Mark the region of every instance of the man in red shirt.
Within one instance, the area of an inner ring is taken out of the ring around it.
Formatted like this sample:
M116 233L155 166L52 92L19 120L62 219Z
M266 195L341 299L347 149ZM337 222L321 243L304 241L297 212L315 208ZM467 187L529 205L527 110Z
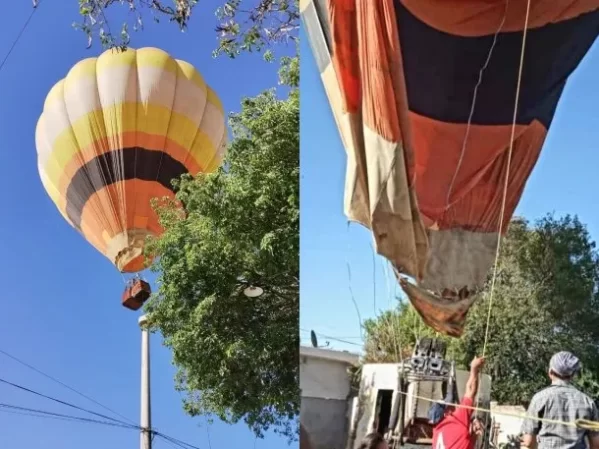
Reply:
M446 406L442 404L436 404L436 410L431 409L431 424L435 425L433 432L433 438L432 449L474 449L477 437L482 431L482 425L476 417L472 421L473 410L467 407L474 407L474 400L477 394L479 385L479 376L484 363L484 358L480 357L475 357L471 364L470 375L466 385L466 390L459 404L466 407L461 407ZM434 411L436 411L438 417L436 420ZM449 392L449 397L453 396L452 392Z

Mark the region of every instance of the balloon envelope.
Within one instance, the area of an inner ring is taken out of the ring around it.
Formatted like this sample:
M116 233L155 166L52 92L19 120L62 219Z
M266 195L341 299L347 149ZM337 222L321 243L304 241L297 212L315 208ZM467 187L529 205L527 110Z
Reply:
M372 229L378 253L389 259L400 274L411 276L418 285L402 283L404 290L425 321L436 330L454 336L461 335L467 311L493 263L499 234L504 233L539 154L567 79L594 42L599 29L599 0L574 0L566 2L531 0L519 103L507 186L505 214L500 222L525 21L527 2L440 0L308 0L302 3L301 13L348 157L344 211L349 219Z
M210 173L221 165L226 143L225 118L221 101L195 68L186 62L174 59L165 52L155 48L143 48L138 50L129 49L123 52L108 50L99 57L86 59L78 63L49 92L36 128L36 142L39 172L44 187L63 217L122 272L135 272L144 269L143 249L146 236L160 235L163 231L150 204L152 198L175 197L172 181L184 174Z

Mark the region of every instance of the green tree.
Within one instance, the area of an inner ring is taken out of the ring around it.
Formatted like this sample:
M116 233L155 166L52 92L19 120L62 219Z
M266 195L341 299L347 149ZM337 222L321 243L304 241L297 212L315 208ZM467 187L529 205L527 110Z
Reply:
M375 319L365 320L363 324L365 339L364 356L362 360L366 363L393 363L411 356L416 342L421 337L436 337L437 333L425 325L416 311L408 302L401 301L395 310L386 310Z
M216 10L217 23L215 27L219 42L214 55L225 54L232 58L244 51L255 52L265 51L266 58L273 57L268 49L273 44L279 44L297 40L299 29L299 0L223 0L223 5ZM183 31L188 27L193 12L199 5L199 0L79 0L79 10L83 20L74 25L88 36L88 46L92 46L93 36L97 35L102 45L108 48L117 47L124 48L130 44L130 27L135 31L143 30L146 15L158 22L162 19L174 23ZM131 19L122 24L119 31L111 27L107 14L118 7L127 10Z
M233 136L224 165L217 173L179 181L177 198L183 206L183 212L172 202L158 204L158 210L165 232L159 239L149 242L148 251L157 257L153 269L159 273L158 290L147 306L151 325L164 336L166 346L172 349L174 362L178 369L177 388L186 393L184 408L191 416L213 414L229 424L244 420L259 437L269 427L293 440L297 437L297 418L299 411L299 331L298 327L299 301L299 119L298 58L286 58L281 71L281 79L291 87L286 99L278 99L274 89L243 100L241 112L231 116L230 121ZM247 298L242 291L248 286L262 287L264 293L258 298Z
M531 226L524 220L514 220L502 244L496 285L493 295L488 339L486 372L493 376L492 391L493 398L504 403L524 403L539 389L547 384L548 361L555 351L570 350L580 357L586 369L578 383L593 397L599 392L594 374L599 367L599 348L596 343L599 337L599 256L586 229L577 218L568 216L561 218L547 216ZM366 350L367 357L395 357L396 351L390 343L385 343L383 336L393 332L405 341L404 355L410 351L414 341L414 329L419 329L414 323L415 312L411 306L401 304L398 309L386 313L375 322L366 324L367 336ZM448 354L454 357L462 368L466 368L472 358L483 350L490 299L489 283L470 311L464 334L460 339L446 339L449 343ZM435 334L428 327L422 336ZM391 329L389 323L395 323Z

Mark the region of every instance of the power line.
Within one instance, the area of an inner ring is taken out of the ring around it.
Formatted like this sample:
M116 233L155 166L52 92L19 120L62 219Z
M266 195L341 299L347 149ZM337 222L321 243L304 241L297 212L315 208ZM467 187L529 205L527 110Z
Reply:
M0 413L10 414L14 415L34 417L38 418L51 419L60 420L69 422L73 422L73 420L72 419L64 418L59 417L47 416L43 414L32 412L31 413L18 411L5 409L4 408L0 408Z
M182 445L178 443L176 443L171 439L161 435L159 435L156 433L155 435L159 437L168 443L171 447L178 448L188 449L187 446Z
M162 439L172 447L176 449L182 447L179 445L177 445L172 442L169 440L165 438L161 437Z
M185 442L161 433L156 431L153 434L164 439L184 449L201 449L198 447Z
M0 71L2 70L9 57L13 51L26 29L38 8L41 1L35 2L31 12L18 34L16 38L13 42L7 53L0 64Z
M1 349L0 348L0 353L9 358L56 383L73 392L91 402L129 422L135 425L135 422L123 415L104 405L98 401L91 397L66 384L50 375L33 366L11 354Z
M0 378L0 382L21 390L25 391L67 406L102 418L109 421L101 421L88 418L78 417L70 417L70 418L86 422L93 422L99 424L112 425L112 426L132 429L141 430L142 428L137 425L133 425L116 419L78 406L73 404L44 394L23 386L8 381L4 379ZM190 444L183 441L157 431L149 429L153 435L158 436L180 447L187 449L201 449L196 446ZM11 406L7 404L0 404L0 407L13 408L27 410L16 406ZM45 414L63 417L69 417L69 415L56 414L52 412L45 412ZM28 409L30 411L36 411L33 409Z
M69 415L43 410L24 407L2 403L0 403L0 411L34 417L43 418L57 419L69 421L75 421L103 425L108 426L125 428L137 430L137 426L130 425L125 423L118 423L106 421L102 421L88 418Z
M327 339L339 342L351 345L358 346L362 347L363 345L360 343L353 342L334 337L325 335L317 332L315 332L316 334L317 335L326 339ZM304 329L300 329L300 330L305 332L309 332L310 331Z
M139 431L142 427L121 422L104 421L88 418L58 413L49 411L18 406L4 403L0 403L0 412L10 413L39 418L54 419L76 422L87 423L122 428ZM191 444L160 432L156 431L152 431L153 435L160 437L171 444L186 449L201 449Z
M361 340L364 338L360 336L336 336L334 337L339 339L356 340ZM302 327L301 332L308 333L312 332L311 331L307 329L303 329ZM319 334L318 332L317 334Z
M4 379L0 378L0 382L13 387L33 394L47 399L78 410L83 411L110 421L129 426L132 426L124 422L108 416L83 408L73 404L44 394L28 388L8 381Z

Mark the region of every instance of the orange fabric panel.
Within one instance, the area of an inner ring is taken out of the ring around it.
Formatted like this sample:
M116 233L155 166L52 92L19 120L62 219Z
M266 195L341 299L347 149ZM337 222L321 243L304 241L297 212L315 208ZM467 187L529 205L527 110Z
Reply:
M403 77L403 70L394 10L392 2L386 1L377 2L358 2L358 19L359 50L353 50L360 55L353 55L360 61L360 73L365 81L361 87L362 97L362 111L364 124L374 130L388 141L395 142L401 142L401 134L399 120L400 114L407 114L407 101Z
M428 25L440 31L459 36L481 36L494 34L501 23L505 13L506 2L494 0L401 0L402 4L413 14ZM529 28L538 28L548 24L570 19L599 8L599 0L531 0L529 20ZM522 0L508 1L507 15L501 32L513 32L522 30L526 14L527 2Z
M489 232L498 230L498 222L504 183L511 130L511 125L501 126L471 125L464 156L458 170L458 166L466 131L467 125L441 122L410 112L415 149L416 171L416 190L420 210L430 228L434 223L440 230L454 227ZM505 218L507 222L516 206L527 179L537 161L547 130L536 120L530 126L517 126L510 170ZM455 174L455 180L450 194L449 190Z
M458 226L465 229L486 232L495 231L506 232L511 218L523 193L525 185L539 157L546 135L546 130L539 122L534 121L514 142L509 174L504 220L499 230L500 212L507 169L509 140L502 152L481 172L477 181L470 190L448 209L439 220L439 229L447 229Z
M85 238L89 241L101 252L105 254L107 246L103 236L104 232L111 238L128 229L135 229L135 216L148 217L146 229L155 235L161 234L163 230L158 221L157 215L151 206L151 198L174 197L173 193L158 183L134 179L114 183L95 192L86 203L82 213L82 232ZM119 207L124 204L124 211Z
M329 12L329 19L331 26L332 33L333 59L333 65L341 87L344 112L352 113L357 111L360 105L360 77L359 61L356 53L358 46L358 41L356 9L356 0L328 0Z
M357 2L357 8L355 0L330 0L329 5L331 27L333 34L333 48L332 59L334 68L339 80L344 100L344 112L362 114L363 123L390 142L404 143L406 162L411 179L413 160L410 142L410 127L408 113L408 104L399 37L395 20L395 12L392 0L380 0L376 2Z
M394 142L402 142L402 135L400 124L407 130L407 94L405 84L399 38L395 21L395 13L393 2L389 0L380 0L376 2L358 2L356 7L356 0L329 0L329 16L333 37L332 62L341 86L344 103L344 112L353 113L361 111L364 123L387 140Z
M146 256L142 254L142 255L139 256L135 258L130 262L124 266L122 271L126 273L134 273L142 271L145 269Z

